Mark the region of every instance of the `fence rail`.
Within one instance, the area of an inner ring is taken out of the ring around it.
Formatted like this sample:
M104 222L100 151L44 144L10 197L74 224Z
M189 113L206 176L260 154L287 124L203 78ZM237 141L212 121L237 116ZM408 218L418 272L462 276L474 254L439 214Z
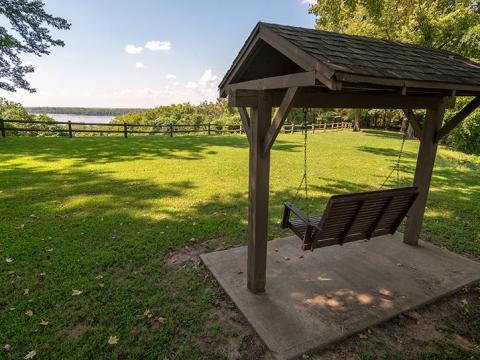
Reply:
M120 124L88 123L66 121L60 122L50 122L34 120L16 120L0 119L0 130L1 136L5 138L8 132L17 133L41 133L60 134L72 138L75 133L108 134L123 134L124 138L128 138L129 135L141 134L148 135L163 135L172 137L176 134L180 134L201 133L209 135L234 134L239 134L246 133L241 123L221 124L215 124L211 123L203 124L176 124L158 125L130 124L124 123ZM339 131L352 128L352 122L324 122L308 124L306 130L314 133L316 131ZM306 129L303 124L287 124L283 124L282 133L289 133L302 132ZM28 125L42 125L45 127L28 127ZM20 127L11 126L18 123Z

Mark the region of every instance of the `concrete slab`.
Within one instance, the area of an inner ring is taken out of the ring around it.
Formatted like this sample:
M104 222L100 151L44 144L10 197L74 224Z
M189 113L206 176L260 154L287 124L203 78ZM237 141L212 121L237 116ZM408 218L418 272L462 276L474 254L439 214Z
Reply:
M418 248L403 244L401 233L364 241L320 249L313 252L304 252L299 249L298 239L293 237L269 241L268 248L266 293L258 295L251 294L246 287L247 247L242 247L201 255L202 260L277 359L289 359L311 350L324 347L406 311L422 305L454 292L466 285L480 280L480 264L422 241Z

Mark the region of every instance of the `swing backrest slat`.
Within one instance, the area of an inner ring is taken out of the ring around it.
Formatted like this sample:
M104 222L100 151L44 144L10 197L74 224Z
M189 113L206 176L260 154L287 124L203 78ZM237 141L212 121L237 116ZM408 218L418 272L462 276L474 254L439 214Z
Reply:
M418 195L418 189L413 187L341 195L337 195L330 198L324 213L319 222L316 224L311 246L315 248L348 242L388 234L392 234L396 231Z

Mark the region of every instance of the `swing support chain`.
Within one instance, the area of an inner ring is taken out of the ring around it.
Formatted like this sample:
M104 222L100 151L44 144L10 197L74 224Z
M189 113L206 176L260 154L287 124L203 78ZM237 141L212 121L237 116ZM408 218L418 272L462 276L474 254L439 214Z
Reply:
M307 133L308 120L307 115L308 117L309 109L304 107L303 112L303 122L304 144L304 169L302 178L300 183L297 189L294 197L291 203L295 203L298 197L300 191L303 187L304 189L306 205L306 211L307 219L309 216L309 208L308 187L307 164L307 149L308 131Z
M400 184L400 165L402 157L404 150L404 148L408 134L408 118L407 121L405 128L403 132L401 144L399 152L394 166L381 185L378 189L380 190L383 189L386 184L390 179L392 176L394 172L396 172L397 178L397 186L401 185Z

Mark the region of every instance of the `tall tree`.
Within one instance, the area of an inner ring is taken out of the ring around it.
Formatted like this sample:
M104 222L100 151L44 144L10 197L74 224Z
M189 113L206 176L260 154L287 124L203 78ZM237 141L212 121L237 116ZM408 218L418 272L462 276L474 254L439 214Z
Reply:
M319 0L310 7L310 12L317 16L316 24L317 28L332 31L336 31L348 34L361 35L399 41L452 51L471 58L480 59L480 0Z
M64 42L51 36L49 28L65 30L70 28L70 24L63 18L52 16L45 11L43 1L39 0L0 0L0 14L3 19L0 26L0 89L8 91L16 91L16 89L24 89L31 92L36 90L31 88L29 82L25 79L25 75L34 71L33 65L23 65L21 57L22 54L34 54L38 56L48 55L51 46L64 46ZM6 23L10 25L10 29L5 28Z

